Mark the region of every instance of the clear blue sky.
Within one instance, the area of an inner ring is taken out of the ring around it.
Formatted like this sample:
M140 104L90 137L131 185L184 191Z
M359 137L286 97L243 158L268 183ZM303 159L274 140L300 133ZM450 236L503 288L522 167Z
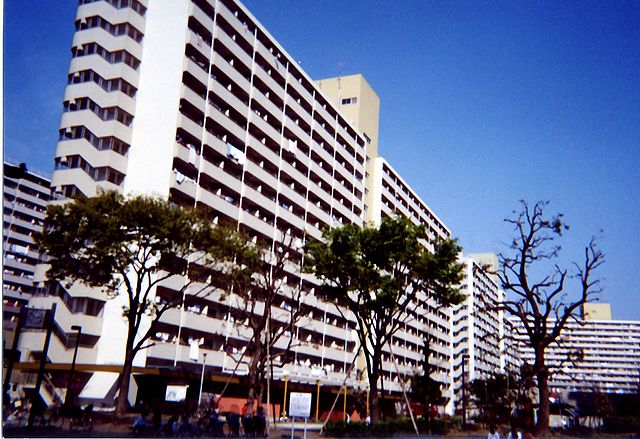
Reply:
M244 3L314 79L362 72L381 98L380 151L460 239L466 252L502 251L511 234L502 219L518 206L518 200L550 200L550 210L563 212L571 227L562 249L567 258L580 259L583 246L593 234L604 228L601 245L608 259L600 274L604 278L602 300L613 304L614 319L640 319L640 304L637 274L640 267L640 7L639 1L417 1L249 0ZM5 0L4 55L5 158L22 161L49 174L57 137L77 1Z

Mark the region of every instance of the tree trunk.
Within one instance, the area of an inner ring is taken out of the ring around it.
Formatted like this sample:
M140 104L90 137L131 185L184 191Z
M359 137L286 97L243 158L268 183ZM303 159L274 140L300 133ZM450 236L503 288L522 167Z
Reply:
M550 417L550 407L548 383L549 375L548 370L544 366L537 374L539 401L539 405L538 416L536 426L536 437L550 437L549 423Z
M135 356L131 349L127 349L123 366L119 379L118 388L118 396L116 402L116 415L122 415L129 409L128 395L130 384L133 360Z
M249 367L248 376L249 380L248 399L255 399L256 395L261 392L262 364L263 366L262 355L262 347L260 343L254 343L254 350Z
M379 420L380 414L379 400L377 380L377 375L375 378L372 373L369 377L369 385L370 389L369 394L369 403L370 417L373 422Z

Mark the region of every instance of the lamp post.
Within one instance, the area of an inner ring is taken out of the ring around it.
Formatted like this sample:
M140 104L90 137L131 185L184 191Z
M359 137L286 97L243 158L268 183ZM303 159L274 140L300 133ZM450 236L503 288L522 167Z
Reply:
M462 358L462 429L466 428L466 390L465 388L466 386L465 379L466 381L465 362L469 359L469 355L463 353Z
M284 395L283 402L282 413L286 414L287 391L289 374L288 371L284 370L283 369L282 374L284 377Z
M201 375L199 391L198 402L198 408L200 408L202 394L203 388L204 374L206 365L206 361L207 353L203 353L203 359Z
M78 325L72 325L70 330L77 331L74 351L69 377L67 389L65 397L64 405L68 406L72 401L70 394L72 393L72 387L73 379L76 363L80 339L82 331L82 327Z

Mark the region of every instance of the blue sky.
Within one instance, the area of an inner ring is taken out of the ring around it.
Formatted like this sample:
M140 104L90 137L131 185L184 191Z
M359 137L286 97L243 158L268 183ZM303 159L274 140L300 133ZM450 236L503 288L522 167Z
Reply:
M502 251L512 232L502 220L518 207L519 200L550 200L549 212L563 212L571 228L562 245L566 260L579 260L589 238L603 228L601 246L608 258L600 273L605 291L600 300L612 303L615 319L640 319L637 272L640 267L640 150L640 2L636 1L403 1L351 0L281 1L249 0L244 3L314 79L362 72L381 98L380 151L453 231L467 252ZM51 173L68 65L76 1L5 0L4 52L4 158L27 162L32 168Z

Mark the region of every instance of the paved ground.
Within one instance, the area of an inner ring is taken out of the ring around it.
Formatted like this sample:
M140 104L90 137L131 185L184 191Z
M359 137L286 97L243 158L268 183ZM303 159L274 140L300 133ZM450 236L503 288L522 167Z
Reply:
M95 425L92 431L74 429L73 431L69 430L66 423L62 428L56 427L36 427L29 429L23 426L4 426L1 437L16 438L26 437L51 438L81 438L85 437L102 438L118 438L122 437L151 438L165 437L161 435L154 435L134 434L129 428L130 424L120 423L115 424L107 422ZM279 424L276 428L271 430L269 437L273 439L292 439L291 423ZM475 432L463 433L458 432L445 435L446 439L484 439L488 436L486 432L479 431ZM319 429L320 424L308 424L306 434L306 439L320 439ZM405 434L394 435L393 439L430 439L441 438L444 436L420 436ZM295 423L293 434L293 439L305 439L304 424ZM593 434L591 438L596 439L600 437L612 438L640 438L640 435L603 435ZM553 439L562 439L568 436L554 435ZM205 435L203 437L211 437Z

